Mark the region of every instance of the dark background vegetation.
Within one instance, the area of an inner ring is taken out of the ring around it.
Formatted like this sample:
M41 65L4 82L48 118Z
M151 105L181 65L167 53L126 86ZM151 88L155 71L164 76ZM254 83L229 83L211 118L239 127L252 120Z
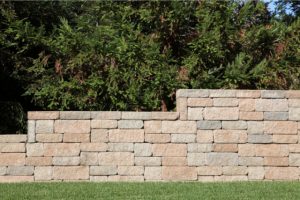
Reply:
M300 89L300 18L300 1L275 1L275 11L268 10L267 4L261 1L202 1L140 1L123 2L61 1L15 2L1 0L0 5L0 133L18 133L25 132L26 111L34 110L172 110L175 106L175 90L181 88L223 88L254 89Z

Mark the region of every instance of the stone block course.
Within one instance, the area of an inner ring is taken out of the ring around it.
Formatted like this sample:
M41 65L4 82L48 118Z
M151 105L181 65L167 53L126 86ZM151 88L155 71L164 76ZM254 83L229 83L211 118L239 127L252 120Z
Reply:
M239 111L237 107L230 108L228 107L208 107L204 108L204 119L207 120L238 120L239 116Z
M121 129L139 129L143 128L144 124L143 126L143 121L141 120L119 120L118 123L118 128Z

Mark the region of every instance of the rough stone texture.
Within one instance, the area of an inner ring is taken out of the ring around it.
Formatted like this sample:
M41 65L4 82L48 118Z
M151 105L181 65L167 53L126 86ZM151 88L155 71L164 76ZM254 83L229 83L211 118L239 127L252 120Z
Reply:
M145 167L145 171L144 176L146 180L161 180L162 178L162 168L160 167Z
M114 130L109 130L109 141L112 142L122 142L120 143L129 142L144 142L144 130L130 129L123 130L119 129L112 129Z
M108 151L115 152L132 152L134 151L134 147L133 143L108 143Z
M265 171L263 167L248 167L248 179L251 180L262 180L264 179Z
M188 152L198 153L211 152L212 150L212 144L205 144L193 143L189 143L188 146Z
M162 160L162 165L165 166L186 166L187 164L187 158L185 157L163 157Z
M205 176L210 175L221 175L222 173L222 167L220 166L199 166L201 167L197 167L198 176L199 175Z
M248 180L247 176L215 176L215 180L214 178L215 181L220 181L224 182L224 181L228 182L233 181L233 182L240 181L246 181Z
M285 98L285 91L281 90L262 90L261 93L261 98L274 99L278 99Z
M171 137L171 142L174 143L191 143L196 141L196 134L172 134Z
M238 145L236 144L214 144L213 149L214 152L238 152Z
M7 175L22 176L29 176L33 175L34 171L34 167L32 166L8 166L6 173Z
M188 111L188 120L203 120L203 108L190 108L189 106Z
M188 98L187 101L187 106L192 107L208 107L213 106L213 100L210 98Z
M246 175L248 172L248 168L244 166L224 166L223 169L223 175Z
M91 120L91 128L95 129L99 128L103 129L108 128L117 128L118 126L118 121L116 120Z
M300 99L288 99L288 102L289 108L297 107L298 109L300 106Z
M197 89L179 89L181 90L177 90L176 95L176 97L177 99L181 97L188 97L195 98L208 97L210 91L206 89L199 90Z
M34 181L34 176L0 176L0 182L8 183L23 182L30 182Z
M35 180L38 181L48 181L52 179L52 167L35 167L34 176L35 174Z
M65 166L61 167L55 166L53 168L53 179L56 180L85 180L89 179L89 167L85 166Z
M44 154L44 144L42 143L32 143L34 144L28 143L26 146L27 156L43 156Z
M234 107L233 108L221 107L207 107L205 108L204 109L204 119L207 120L238 120L239 115L239 111L238 108Z
M264 124L264 131L265 133L276 134L297 134L297 132L298 126L296 122L290 121L265 121Z
M63 142L70 143L86 142L90 142L90 134L82 133L72 134L74 133L65 133L63 137Z
M127 119L142 120L151 120L152 116L151 117L152 113L150 112L122 112L122 119Z
M152 112L151 117L153 118L151 119L158 120L175 120L179 118L179 112Z
M242 130L247 129L247 122L245 121L223 121L222 124L222 129L238 130Z
M255 109L255 99L239 99L239 110L241 111L245 111L249 112L250 111L254 111Z
M118 173L119 175L132 176L136 176L143 175L144 173L144 167L142 166L119 166L118 169Z
M264 165L267 166L288 166L289 164L289 158L287 157L264 157ZM291 157L292 153L291 155L290 153L290 159Z
M176 156L186 156L187 154L187 145L185 144L153 144L152 147L153 156Z
M123 129L139 129L143 128L143 121L141 120L119 120L118 123L118 128Z
M273 143L284 143L282 144L297 143L298 141L298 135L273 135Z
M71 144L65 143L45 143L44 146L44 156L79 156L80 150L80 145L77 143L69 143Z
M61 111L60 114L60 119L69 119L67 120L76 119L89 119L91 118L91 114L90 111Z
M98 154L99 165L119 165L130 166L134 164L134 155L133 153L125 152L102 152Z
M96 143L103 142L108 142L108 130L106 129L92 129L91 134L91 142L98 142Z
M28 137L27 142L30 143L34 143L36 141L35 138L35 133L36 135L35 131L36 121L30 120L28 120L27 125L27 133Z
M54 127L54 121L52 120L39 120L37 121L36 122L35 133L53 133Z
M117 111L92 111L91 114L91 118L94 119L101 119L108 120L121 119L121 112Z
M288 111L288 103L286 99L256 99L255 102L255 110L258 111L270 111L274 112L279 111Z
M177 98L176 101L176 111L180 113L180 120L187 120L188 115L187 110L187 98Z
M289 154L289 150L288 145L276 144L257 144L255 148L255 152L256 156L288 156Z
M255 145L253 144L239 144L238 147L238 152L239 156L255 156Z
M197 124L197 128L200 129L205 130L209 130L220 129L221 127L221 121L198 121Z
M193 167L187 167L169 166L163 166L162 169L162 179L165 180L173 180L182 181L187 180L185 181L192 180L197 180L197 168Z
M195 121L162 121L162 133L196 133L197 128L196 123Z
M208 96L213 97L219 97L217 98L224 97L236 97L236 90L225 90L219 89L217 90L209 90L210 95Z
M0 153L10 153L8 152L12 153L25 152L25 144L23 143L0 143Z
M287 120L289 116L288 113L289 112L264 112L264 117L262 117L266 120Z
M90 169L90 175L116 175L118 170L117 167L118 166L91 166Z
M252 121L248 121L247 124L248 122L248 126L247 133L250 134L263 134L264 130L264 122Z
M98 163L98 153L96 152L81 152L80 157L80 165L97 165Z
M196 136L197 143L212 143L213 141L213 131L211 130L198 130L197 133L197 138Z
M240 112L239 115L239 119L242 120L249 120L256 121L254 120L260 121L258 120L263 120L264 118L263 112Z
M261 157L239 157L239 165L244 166L262 166L263 164L263 158Z
M215 130L214 133L214 142L217 143L246 143L247 139L247 135L246 131L242 130Z
M233 107L238 106L239 102L237 98L214 98L213 101L213 106L218 107Z
M108 149L108 145L105 143L80 143L80 149L82 153L82 151L93 152L99 152L106 151Z
M299 169L296 167L269 167L271 168L266 168L265 175L265 179L274 180L298 180L299 178Z
M54 119L58 119L59 117L59 111L30 111L29 113L28 111L27 118L30 120L41 120L45 119L43 120Z
M187 156L188 166L201 166L206 164L206 157L204 153L188 153Z
M145 143L136 143L134 146L134 155L137 156L151 156L152 154L152 148L151 144Z
M135 165L140 166L140 165L143 166L160 166L162 161L161 162L161 157L135 157Z
M24 166L25 164L25 154L23 153L1 153L0 156L0 166Z
M52 157L26 157L26 158L25 162L27 166L48 166L52 165Z
M289 120L300 120L300 108L290 108L289 111Z
M27 135L0 135L0 143L25 143L27 140Z
M248 135L248 143L256 143L261 144L272 143L272 135L264 134L260 135Z
M289 157L289 165L292 166L298 166L299 168L300 164L300 154L290 154Z
M167 143L171 141L171 135L169 134L145 134L145 142L154 143Z
M157 133L161 133L161 129L162 125L161 121L145 121L144 123L144 127L145 133L153 133L151 134Z
M80 157L53 157L53 165L62 166L68 166L79 165L80 163Z
M62 142L63 136L63 134L36 134L36 140L37 142L46 143L50 143L54 142L55 143Z
M56 120L54 124L54 127L55 133L90 133L91 126L90 120Z
M257 90L237 90L236 92L236 96L239 98L259 98L261 95L261 91Z
M238 154L234 153L209 153L206 155L207 165L212 166L225 166L229 165L231 166L238 165Z

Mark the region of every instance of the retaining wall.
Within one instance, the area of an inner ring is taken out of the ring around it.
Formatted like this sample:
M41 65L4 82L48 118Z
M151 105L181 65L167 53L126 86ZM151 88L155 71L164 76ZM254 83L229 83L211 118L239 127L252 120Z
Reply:
M0 181L4 182L17 181L67 181L71 180L98 181L233 181L256 180L299 180L300 170L300 145L299 141L300 117L300 91L256 90L178 90L177 95L177 112L105 112L101 111L81 112L66 111L28 112L28 135L0 135Z

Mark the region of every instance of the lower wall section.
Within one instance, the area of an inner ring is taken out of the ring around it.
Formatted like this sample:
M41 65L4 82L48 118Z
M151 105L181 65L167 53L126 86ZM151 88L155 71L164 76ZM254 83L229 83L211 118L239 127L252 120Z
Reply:
M231 90L180 90L177 94L178 112L60 112L56 111L46 112L28 112L28 135L0 135L0 182L33 181L182 181L235 181L258 180L299 180L300 174L300 145L299 141L300 117L300 91L253 91Z

